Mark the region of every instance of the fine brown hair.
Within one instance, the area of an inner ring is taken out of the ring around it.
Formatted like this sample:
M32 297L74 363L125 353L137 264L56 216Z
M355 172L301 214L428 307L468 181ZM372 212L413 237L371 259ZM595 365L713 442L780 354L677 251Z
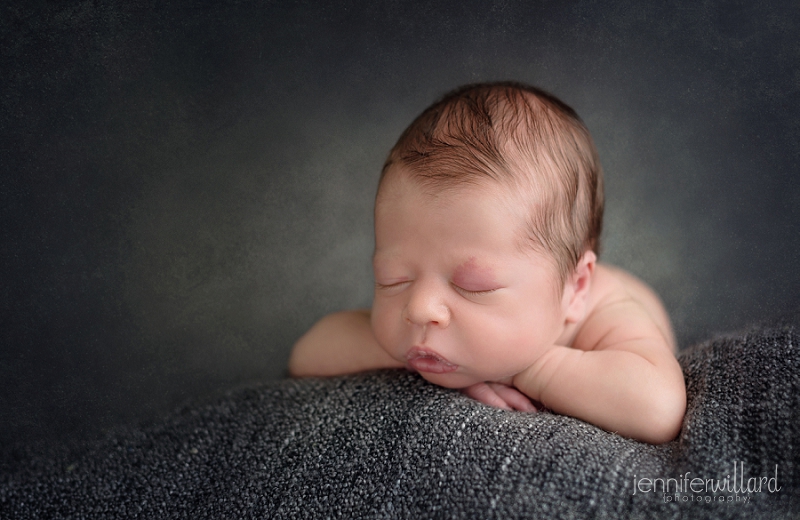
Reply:
M378 190L393 165L402 165L404 170L429 189L440 190L491 180L509 185L525 205L526 222L524 228L526 242L536 250L552 255L556 263L562 285L587 250L599 253L604 201L602 171L596 149L588 130L573 109L552 95L538 88L514 82L500 82L468 85L448 93L418 116L403 133L391 151L384 165Z

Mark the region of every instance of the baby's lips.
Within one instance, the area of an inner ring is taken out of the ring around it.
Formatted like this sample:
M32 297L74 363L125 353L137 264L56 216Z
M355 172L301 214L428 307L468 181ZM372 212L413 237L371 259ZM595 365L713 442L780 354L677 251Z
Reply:
M412 370L417 372L440 373L446 373L454 371L458 369L458 365L451 363L435 352L429 349L420 347L414 347L408 351L406 358L408 367Z

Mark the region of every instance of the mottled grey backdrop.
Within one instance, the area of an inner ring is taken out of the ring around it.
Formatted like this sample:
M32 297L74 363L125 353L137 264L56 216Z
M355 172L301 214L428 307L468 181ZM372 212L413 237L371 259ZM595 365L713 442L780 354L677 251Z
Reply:
M394 140L417 113L448 89L471 81L513 79L540 85L576 108L595 136L608 179L604 259L632 270L659 290L673 318L681 346L795 309L800 305L800 188L797 181L800 126L800 12L788 2L620 2L500 1L418 2L210 2L210 7L181 2L86 2L52 5L26 2L0 8L0 177L2 228L0 312L0 444L96 436L112 425L156 418L186 399L204 398L244 382L284 377L290 344L324 312L371 304L371 207L379 168Z

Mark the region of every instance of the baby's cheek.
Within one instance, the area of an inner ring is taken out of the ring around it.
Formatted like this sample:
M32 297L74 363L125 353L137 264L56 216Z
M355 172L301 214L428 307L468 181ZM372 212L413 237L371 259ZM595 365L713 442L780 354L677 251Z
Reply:
M538 357L543 349L543 342L534 325L520 322L500 320L486 325L484 329L478 332L484 353L488 353L487 363L492 365L499 371L507 371L522 370L534 362Z
M396 346L399 342L397 336L398 335L397 324L399 318L390 306L376 302L373 306L371 317L371 322L373 334L381 347L388 353L397 359Z

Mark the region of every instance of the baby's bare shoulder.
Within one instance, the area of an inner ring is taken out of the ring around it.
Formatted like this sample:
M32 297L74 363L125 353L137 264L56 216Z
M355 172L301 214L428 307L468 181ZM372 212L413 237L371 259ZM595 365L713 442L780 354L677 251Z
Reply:
M663 337L671 349L675 350L675 341L669 317L659 297L648 285L633 275L621 269L605 264L598 263L593 277L591 294L587 316L576 339L583 337L582 348L589 350L595 348L597 343L602 336L615 335L636 334L654 328Z
M649 307L662 307L661 301L653 290L643 281L624 270L611 265L598 263L593 281L593 287L599 304L607 304L619 300L632 298Z

